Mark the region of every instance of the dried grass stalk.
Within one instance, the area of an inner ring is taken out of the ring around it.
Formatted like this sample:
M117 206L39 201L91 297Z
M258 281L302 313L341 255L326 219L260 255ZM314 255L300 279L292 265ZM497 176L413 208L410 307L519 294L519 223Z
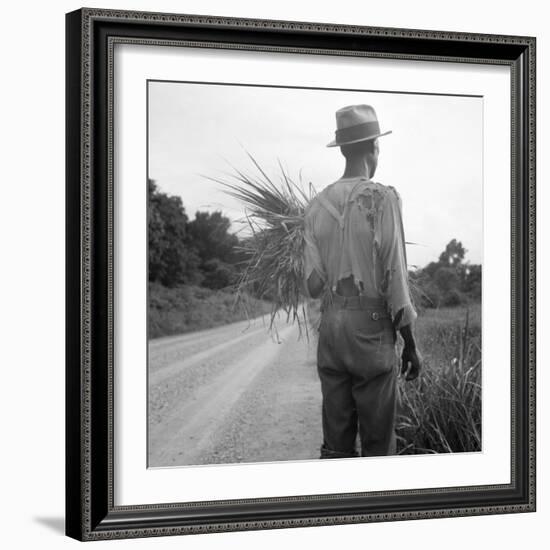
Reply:
M292 179L279 161L280 174L278 180L272 179L249 152L246 153L256 168L257 174L245 173L232 166L233 172L222 178L207 178L224 186L226 193L240 201L245 208L247 225L250 229L250 236L243 239L241 249L245 254L247 259L245 268L236 286L237 300L250 294L272 303L269 330L276 329L275 320L278 312L284 311L287 321L297 322L301 332L305 325L307 331L306 315L301 291L303 278L304 216L305 209L315 192L311 184L305 192L300 175L298 182Z

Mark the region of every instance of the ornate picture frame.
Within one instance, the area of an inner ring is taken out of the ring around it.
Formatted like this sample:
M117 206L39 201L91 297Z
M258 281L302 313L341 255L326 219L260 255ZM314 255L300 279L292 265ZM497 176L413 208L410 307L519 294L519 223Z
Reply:
M265 529L534 511L536 503L535 482L535 237L535 38L265 20L92 9L82 9L66 15L66 230L66 534L80 541L256 529ZM507 66L510 70L511 187L511 332L510 483L453 487L229 499L189 502L183 489L180 502L147 502L131 505L116 505L114 495L115 471L114 442L116 431L113 413L116 334L113 273L116 250L113 233L115 172L113 83L115 79L114 49L117 44L133 44L155 48L173 46L337 56L362 56L368 58Z

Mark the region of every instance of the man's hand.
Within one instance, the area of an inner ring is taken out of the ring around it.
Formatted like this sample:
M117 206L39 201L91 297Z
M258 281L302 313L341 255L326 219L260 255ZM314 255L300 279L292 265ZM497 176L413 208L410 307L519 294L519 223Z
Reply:
M422 358L420 354L416 348L408 346L405 346L403 350L402 356L401 375L404 376L406 381L410 381L416 379L421 371L422 365Z
M323 291L324 285L323 279L321 277L318 273L316 269L313 269L307 281L308 290L311 297L315 299L319 297Z
M404 326L399 329L404 342L404 346L402 354L401 376L404 376L406 381L410 381L417 378L420 372L422 358L416 347L412 323L411 323ZM403 309L398 312L395 323L397 324L403 312Z

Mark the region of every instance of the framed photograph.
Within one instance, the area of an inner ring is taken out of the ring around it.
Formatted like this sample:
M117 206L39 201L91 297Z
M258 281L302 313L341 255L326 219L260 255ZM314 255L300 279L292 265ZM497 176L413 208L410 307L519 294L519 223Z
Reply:
M67 14L66 57L67 74L66 409L66 533L79 541L535 511L535 38L188 15L83 9Z

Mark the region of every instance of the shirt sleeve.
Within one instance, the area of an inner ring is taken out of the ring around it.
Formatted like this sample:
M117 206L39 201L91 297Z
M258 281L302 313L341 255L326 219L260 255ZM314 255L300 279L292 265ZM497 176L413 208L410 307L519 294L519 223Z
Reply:
M314 269L322 280L322 281L326 283L326 276L318 246L313 229L313 220L311 208L308 208L305 213L304 226L304 258L303 287L302 291L305 296L311 298L307 282Z
M389 306L394 322L399 311L404 310L395 328L399 329L413 322L418 317L411 300L408 281L408 273L402 217L402 209L401 200L397 192L392 187L388 192L381 211L378 237L383 279L381 285L381 290Z

